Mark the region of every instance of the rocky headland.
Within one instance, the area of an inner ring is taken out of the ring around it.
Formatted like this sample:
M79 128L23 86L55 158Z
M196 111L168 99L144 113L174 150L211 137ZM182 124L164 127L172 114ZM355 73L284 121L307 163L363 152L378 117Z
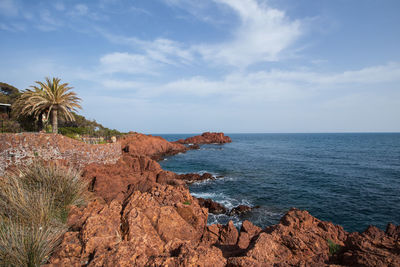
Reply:
M400 226L389 224L385 232L372 226L361 233L348 233L340 226L317 219L304 210L292 209L283 216L278 224L262 229L245 220L239 230L230 222L226 225L207 225L208 212L223 213L229 212L223 206L209 200L197 199L190 194L187 184L202 179L213 179L207 174L200 175L190 174L182 175L163 170L156 161L164 157L187 151L185 144L224 143L230 142L230 138L219 133L206 133L198 137L172 143L162 138L140 134L134 134L123 137L116 144L103 145L106 152L85 147L85 154L88 158L92 153L102 155L96 160L79 161L78 165L83 167L83 178L89 182L88 194L93 198L86 207L71 207L68 219L69 230L64 236L61 244L52 255L47 266L258 266L400 266ZM70 156L75 159L78 152L69 151L65 153L65 145L69 149L83 149L76 141L62 138L63 142L52 144L51 149L57 144L57 160L67 162ZM19 155L19 149L24 147L23 142L15 146L11 142L1 148ZM39 152L19 157L19 163L27 162L30 156L37 157ZM120 154L116 153L114 159L102 162L102 157L107 158L114 153L115 146L120 149ZM249 212L249 207L237 207L232 213ZM45 147L46 143L40 143L40 153L46 155ZM0 151L2 159L8 159L8 152ZM39 151L34 147L30 147L31 151ZM9 160L7 168L14 162ZM46 137L36 137L46 141ZM50 139L59 137L51 135Z
M230 137L229 136L225 136L222 132L218 133L206 132L199 135L195 136L184 139L180 139L180 140L174 142L174 143L183 144L192 144L196 145L207 144L220 144L231 143L232 141Z

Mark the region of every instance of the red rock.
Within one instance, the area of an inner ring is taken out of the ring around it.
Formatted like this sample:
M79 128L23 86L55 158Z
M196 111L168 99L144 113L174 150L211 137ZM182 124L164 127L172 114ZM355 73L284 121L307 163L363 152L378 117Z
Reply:
M229 212L229 216L238 215L240 215L248 212L252 210L252 208L248 206L244 205L240 205L234 208Z
M218 214L222 214L226 213L227 209L222 205L210 199L198 198L197 199L201 207L207 208L209 213Z
M308 212L292 209L282 218L280 224L268 227L251 241L247 251L243 256L228 258L228 266L243 266L247 265L254 266L293 265L301 265L324 266L329 259L329 249L327 241L329 239L335 243L340 245L344 245L343 241L347 234L341 227L329 223L323 227L319 225L321 221L311 216ZM244 241L239 244L245 248Z
M259 227L254 225L250 222L246 220L242 222L242 224L239 237L237 244L239 248L243 249L247 249L252 239L260 233L262 229Z
M156 162L147 157L142 156L136 157L132 157L128 155L124 155L116 164L91 164L85 167L83 173L83 177L89 181L89 190L109 202L119 196L119 200L123 199L124 194L128 191L128 187L134 187L143 191L144 191L152 187L156 182L158 173L162 171L160 165Z
M74 262L87 262L89 266L112 266L147 265L150 260L168 252L167 243L177 239L183 242L192 242L194 247L190 253L194 259L198 256L206 259L205 255L209 252L217 255L218 251L211 248L202 248L205 253L198 252L194 253L206 227L207 211L201 208L195 198L192 197L186 188L157 184L147 192L135 191L128 195L122 203L115 199L109 204L102 204L98 202L90 205L82 211L82 214L89 213L81 217L86 218L79 230L79 234L74 234L75 238L71 245L69 234L65 236L63 242L68 245L62 246L49 262L64 264L71 263L71 254L66 253L74 247ZM81 246L81 252L77 253L79 246Z
M400 229L399 226L390 225L387 233L375 227L371 226L363 233L351 233L345 242L345 246L338 257L338 261L343 265L356 266L400 266L400 241L394 232L395 229Z
M191 242L186 241L186 242L176 240L169 242L166 246L169 254L160 256L153 259L148 263L148 266L207 266L212 267L217 266L226 266L226 260L223 256L221 250L215 247L211 246L196 245Z
M161 138L134 133L124 138L114 146L88 147L70 139L54 135L17 135L15 145L8 135L5 143L0 142L0 148L7 147L6 154L16 152L16 158L22 161L24 148L31 153L39 146L44 149L39 152L50 157L55 155L49 148L60 152L61 157L56 159L69 165L68 160L85 165L83 178L89 181L89 194L93 195L93 199L85 208L71 207L67 223L70 230L64 236L60 245L54 252L46 266L247 266L347 266L400 266L400 226L389 224L385 232L375 227L370 227L363 233L347 233L342 227L316 219L306 211L291 209L281 220L279 224L268 227L263 230L247 221L243 222L239 233L231 220L227 225L206 225L208 213L206 208L201 207L198 200L191 196L182 177L172 172L164 171L154 159L187 150L183 145L173 144ZM228 138L220 134L205 133L188 141L219 143L228 142ZM330 247L332 243L341 247L337 254L331 255ZM0 167L16 163L3 153L5 161ZM126 152L121 153L121 143ZM245 206L237 210L248 210ZM205 178L199 175L195 180ZM110 157L115 154L114 160Z
M202 134L197 136L191 137L185 139L181 139L175 142L175 143L184 144L221 144L228 143L232 142L231 138L227 136L224 135L224 133L216 133L206 132Z
M118 140L124 152L129 154L132 156L146 156L151 158L155 160L159 160L165 156L174 155L180 153L186 152L187 148L181 144L168 142L168 141L161 137L141 134L136 133L134 134L130 134L122 137Z
M182 174L177 176L177 180L178 179L184 180L187 184L192 184L190 183L196 182L213 179L215 179L213 175L209 173L204 173L200 175L201 174L193 173L190 173L186 174Z

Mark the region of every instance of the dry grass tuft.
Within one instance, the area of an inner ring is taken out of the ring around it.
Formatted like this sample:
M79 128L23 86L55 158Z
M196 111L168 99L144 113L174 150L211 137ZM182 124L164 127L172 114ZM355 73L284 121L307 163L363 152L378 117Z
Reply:
M65 224L70 205L85 205L87 198L87 183L82 180L79 172L73 169L59 166L54 164L45 164L41 162L35 162L31 165L21 168L17 172L9 173L0 180L0 266L38 266L46 261L51 252L58 243L66 228Z

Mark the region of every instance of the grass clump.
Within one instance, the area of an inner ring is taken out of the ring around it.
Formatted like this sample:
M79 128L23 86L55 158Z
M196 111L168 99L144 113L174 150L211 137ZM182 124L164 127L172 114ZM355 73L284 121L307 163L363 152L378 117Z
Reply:
M66 221L70 205L83 205L86 201L86 192L87 184L82 180L78 171L53 164L45 164L41 162L35 162L29 166L18 169L16 172L8 173L5 177L0 179L0 266L38 266L46 262L53 249L57 246L66 230Z
M327 241L329 249L329 255L332 256L338 253L342 248L343 247L338 244L334 243L332 240L328 239L327 240Z

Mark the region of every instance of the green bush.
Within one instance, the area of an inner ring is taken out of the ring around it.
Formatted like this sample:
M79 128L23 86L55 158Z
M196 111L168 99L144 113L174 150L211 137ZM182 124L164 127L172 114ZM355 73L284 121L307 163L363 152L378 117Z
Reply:
M1 119L0 126L0 131L3 132L16 133L21 131L22 130L20 124L17 122L12 120L6 119L2 120Z
M343 247L338 244L334 243L332 240L328 239L327 241L329 249L329 252L330 256L337 254L342 248Z
M8 173L0 181L0 263L4 261L6 266L37 266L46 262L53 248L57 245L66 229L66 221L70 205L84 205L87 200L87 183L82 180L79 172L73 169L59 166L55 164L45 164L41 162L35 162L29 166L21 168L16 172Z

